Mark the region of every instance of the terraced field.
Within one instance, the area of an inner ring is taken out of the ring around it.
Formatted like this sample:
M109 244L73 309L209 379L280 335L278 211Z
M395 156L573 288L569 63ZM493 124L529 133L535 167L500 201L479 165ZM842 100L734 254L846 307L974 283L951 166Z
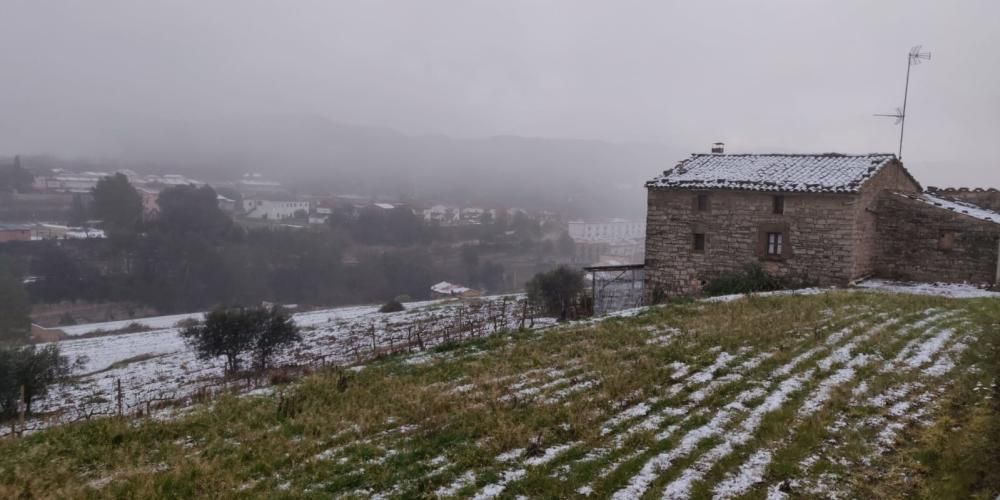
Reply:
M394 498L809 498L997 496L1000 478L991 461L999 450L1000 299L963 300L886 294L833 292L815 295L756 298L720 303L693 303L654 308L639 316L537 332L523 332L441 347L430 354L393 358L356 370L331 370L260 396L222 399L209 408L166 422L131 423L108 419L43 431L25 439L0 443L0 496L106 496Z

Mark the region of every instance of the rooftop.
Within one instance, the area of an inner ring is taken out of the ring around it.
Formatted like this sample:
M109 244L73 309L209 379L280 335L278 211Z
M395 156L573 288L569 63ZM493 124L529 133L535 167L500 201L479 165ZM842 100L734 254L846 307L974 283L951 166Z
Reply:
M832 153L818 154L696 154L645 184L651 188L697 189L714 189L756 191L835 193L855 193L870 178L896 158L894 154L882 153L851 155Z
M899 194L940 208L967 215L981 220L1000 224L1000 213L977 206L969 203L943 198L926 193L913 195L909 194Z
M444 281L443 281L431 286L431 291L441 294L460 294L471 291L471 289L463 286L454 284Z

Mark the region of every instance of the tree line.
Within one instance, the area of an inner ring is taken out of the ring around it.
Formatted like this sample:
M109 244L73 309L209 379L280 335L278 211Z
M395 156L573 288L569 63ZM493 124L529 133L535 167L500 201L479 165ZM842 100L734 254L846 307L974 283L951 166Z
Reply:
M108 237L107 241L47 241L21 245L20 254L27 263L27 274L36 277L26 288L34 302L54 302L63 300L116 301L139 301L164 313L207 309L220 305L251 305L263 301L323 304L378 302L403 294L418 298L427 296L427 287L445 271L436 265L429 246L375 248L351 247L351 236L338 231L242 227L218 207L215 192L211 187L179 186L164 189L158 197L159 213L144 219L141 198L123 174L103 178L95 189L88 216L101 220ZM7 248L7 253L17 253L19 249ZM391 225L379 231L391 232Z
M483 236L481 243L457 249L443 242L456 234L444 235L441 228L425 222L407 209L366 208L355 217L336 210L325 229L305 230L279 227L249 228L241 226L217 206L216 193L211 186L175 186L161 191L158 198L159 211L154 217L144 216L142 199L123 174L103 178L93 191L93 200L76 219L100 219L109 238L105 241L46 241L0 247L0 251L23 257L25 274L34 277L26 286L31 302L49 303L67 300L142 302L164 313L203 310L222 305L251 305L263 301L328 305L384 301L403 294L415 299L429 298L428 286L449 276L473 287L499 291L506 286L504 267L496 261L480 256L486 247L503 253L536 251L540 256L572 251L572 242L541 240L539 223L520 214L508 218L502 210L497 219L488 218L483 225L447 229ZM457 262L448 262L447 255L454 255Z

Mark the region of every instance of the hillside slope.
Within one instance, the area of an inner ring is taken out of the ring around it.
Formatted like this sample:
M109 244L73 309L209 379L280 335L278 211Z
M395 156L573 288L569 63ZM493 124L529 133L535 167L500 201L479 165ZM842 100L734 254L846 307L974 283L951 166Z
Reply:
M353 497L599 498L876 497L994 497L1000 488L1000 475L993 465L1000 443L998 299L965 300L882 294L834 293L675 305L653 309L635 318L486 338L409 357L392 358L356 371L329 370L273 392L217 401L212 407L169 421L136 424L109 419L61 427L0 444L0 496L119 497L304 498Z

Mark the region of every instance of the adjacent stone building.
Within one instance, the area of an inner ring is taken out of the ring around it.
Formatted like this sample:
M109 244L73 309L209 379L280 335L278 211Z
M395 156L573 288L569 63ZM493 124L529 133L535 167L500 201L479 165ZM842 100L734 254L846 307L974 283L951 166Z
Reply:
M721 273L739 269L750 263L760 263L768 273L825 286L845 285L854 280L874 276L935 281L996 282L997 274L999 225L988 220L985 209L974 217L944 203L958 203L922 193L922 188L893 154L723 154L696 154L647 183L648 193L646 252L646 291L670 295L698 293L705 283Z
M1000 213L960 201L948 199L936 194L905 194L885 192L879 198L877 231L879 238L876 266L876 274L881 277L903 280L934 282L938 281L986 284L1000 282Z

